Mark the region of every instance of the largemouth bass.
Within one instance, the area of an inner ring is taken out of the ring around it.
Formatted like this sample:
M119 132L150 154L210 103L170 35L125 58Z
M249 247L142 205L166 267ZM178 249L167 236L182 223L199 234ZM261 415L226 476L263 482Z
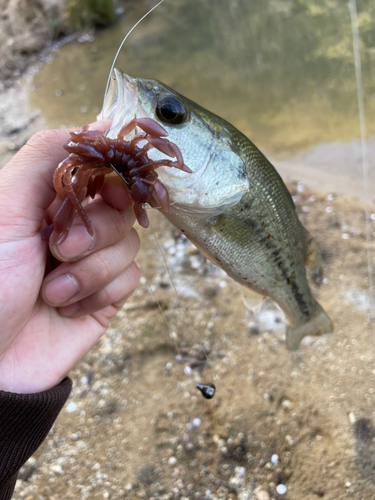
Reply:
M306 266L318 260L318 250L314 241L298 219L293 201L280 176L272 165L249 139L229 123L158 81L132 78L114 69L110 87L100 117L113 119L112 125L107 134L110 138L115 138L123 126L133 118L149 117L157 121L169 134L168 139L180 147L185 164L192 170L191 174L179 170L162 167L158 169L159 178L168 190L171 202L170 212L162 214L177 228L211 261L222 269L237 282L273 299L284 312L288 321L286 332L286 346L292 350L297 349L303 336L330 333L334 330L330 319L312 295L306 276ZM155 160L167 157L159 151L150 150L148 156Z

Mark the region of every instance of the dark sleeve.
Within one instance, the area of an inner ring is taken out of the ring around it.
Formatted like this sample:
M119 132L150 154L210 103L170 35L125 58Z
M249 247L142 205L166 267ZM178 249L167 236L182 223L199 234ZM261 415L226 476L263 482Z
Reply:
M9 500L12 495L17 477L18 471L22 466L37 449L44 440L69 396L73 384L69 378L65 378L59 385L45 392L23 395L0 391L0 500Z

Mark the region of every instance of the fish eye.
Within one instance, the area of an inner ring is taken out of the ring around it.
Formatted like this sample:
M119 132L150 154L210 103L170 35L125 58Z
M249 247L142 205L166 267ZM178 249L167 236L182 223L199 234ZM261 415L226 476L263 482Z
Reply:
M157 102L156 109L156 114L160 121L165 123L176 124L180 124L184 122L187 116L187 113L185 107L176 97L172 96L164 96Z

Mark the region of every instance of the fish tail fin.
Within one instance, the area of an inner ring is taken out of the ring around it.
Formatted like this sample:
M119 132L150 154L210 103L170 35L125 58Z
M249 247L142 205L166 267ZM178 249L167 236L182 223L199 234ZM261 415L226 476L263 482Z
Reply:
M319 336L324 334L333 333L333 326L331 321L321 306L317 302L317 308L315 313L307 322L293 326L287 326L286 335L286 344L289 350L297 350L303 337L308 335Z

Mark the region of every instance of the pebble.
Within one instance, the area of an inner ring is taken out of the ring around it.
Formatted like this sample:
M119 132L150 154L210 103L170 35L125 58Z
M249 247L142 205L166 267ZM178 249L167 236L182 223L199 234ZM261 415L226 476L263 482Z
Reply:
M246 471L244 467L236 467L236 469L235 470L239 477L243 477L244 476Z
M201 419L199 418L194 418L192 424L193 422L193 426L195 427L199 427L201 424Z
M64 471L61 466L62 465L56 464L58 465L53 465L50 467L50 471L51 469L52 471L61 475L64 475Z
M177 461L176 457L172 456L168 459L168 464L171 466L175 465L177 462Z
M249 326L249 333L254 336L259 334L260 333L260 329L258 324L254 322L250 322L248 326Z
M73 402L70 402L67 406L65 411L69 413L71 413L75 411L76 411L77 407L77 403Z
M287 489L285 485L283 484L279 484L278 486L277 484L276 490L278 494L284 495L286 493Z
M279 459L278 455L277 454L273 454L271 457L271 463L275 465L276 464L278 463Z
M356 418L355 414L352 412L350 412L348 416L350 422L353 426L355 424L357 419Z
M260 490L260 491L256 493L256 499L259 500L269 500L269 494L264 490Z
M293 406L292 402L288 400L284 399L286 400L283 400L281 404L282 408L286 410L290 410Z

